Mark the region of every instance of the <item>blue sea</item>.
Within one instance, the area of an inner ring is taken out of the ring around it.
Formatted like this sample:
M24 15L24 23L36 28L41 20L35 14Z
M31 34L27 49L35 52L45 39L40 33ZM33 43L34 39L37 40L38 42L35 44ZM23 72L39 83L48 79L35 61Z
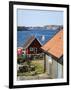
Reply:
M32 29L31 30L27 30L17 31L17 47L22 47L28 39L29 38L34 35L39 41L42 45L44 44L54 36L58 31L59 30L50 30L52 29L48 30L42 29L43 30L35 29L37 30ZM41 36L44 36L44 40L41 39Z

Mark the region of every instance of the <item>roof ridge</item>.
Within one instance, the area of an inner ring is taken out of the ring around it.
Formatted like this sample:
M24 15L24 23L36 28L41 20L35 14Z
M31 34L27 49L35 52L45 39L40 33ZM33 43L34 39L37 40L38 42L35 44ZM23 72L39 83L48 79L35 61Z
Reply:
M35 38L34 34L33 36L32 36L26 40L25 45L24 43L23 48L27 48L32 42ZM29 43L29 44L28 45L28 43Z

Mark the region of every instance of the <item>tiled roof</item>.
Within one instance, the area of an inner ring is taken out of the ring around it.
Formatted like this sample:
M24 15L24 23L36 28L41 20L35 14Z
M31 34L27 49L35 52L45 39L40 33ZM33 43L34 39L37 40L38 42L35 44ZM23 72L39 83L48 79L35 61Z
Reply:
M56 56L54 57L60 58L63 54L63 30L61 29L54 37L47 42L41 47L45 52L50 54L51 55Z

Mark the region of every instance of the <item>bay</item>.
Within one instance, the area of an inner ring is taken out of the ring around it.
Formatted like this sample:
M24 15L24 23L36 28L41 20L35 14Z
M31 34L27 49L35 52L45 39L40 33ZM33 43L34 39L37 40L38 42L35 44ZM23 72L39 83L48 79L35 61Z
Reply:
M35 30L34 29L28 30L17 31L17 47L22 47L25 43L31 36L35 36L35 39L36 37L41 44L42 46L44 44L52 38L59 30L55 30L51 29L48 30L47 28L47 30L43 29L42 30L38 29ZM44 36L44 40L41 39L42 36Z

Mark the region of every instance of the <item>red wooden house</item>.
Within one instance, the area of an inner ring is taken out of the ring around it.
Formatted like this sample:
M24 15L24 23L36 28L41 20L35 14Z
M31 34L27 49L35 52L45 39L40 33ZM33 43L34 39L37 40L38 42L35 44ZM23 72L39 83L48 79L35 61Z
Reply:
M41 53L41 48L40 50L41 45L39 41L33 36L31 36L25 43L23 47L23 48L27 55L28 54L37 54Z

